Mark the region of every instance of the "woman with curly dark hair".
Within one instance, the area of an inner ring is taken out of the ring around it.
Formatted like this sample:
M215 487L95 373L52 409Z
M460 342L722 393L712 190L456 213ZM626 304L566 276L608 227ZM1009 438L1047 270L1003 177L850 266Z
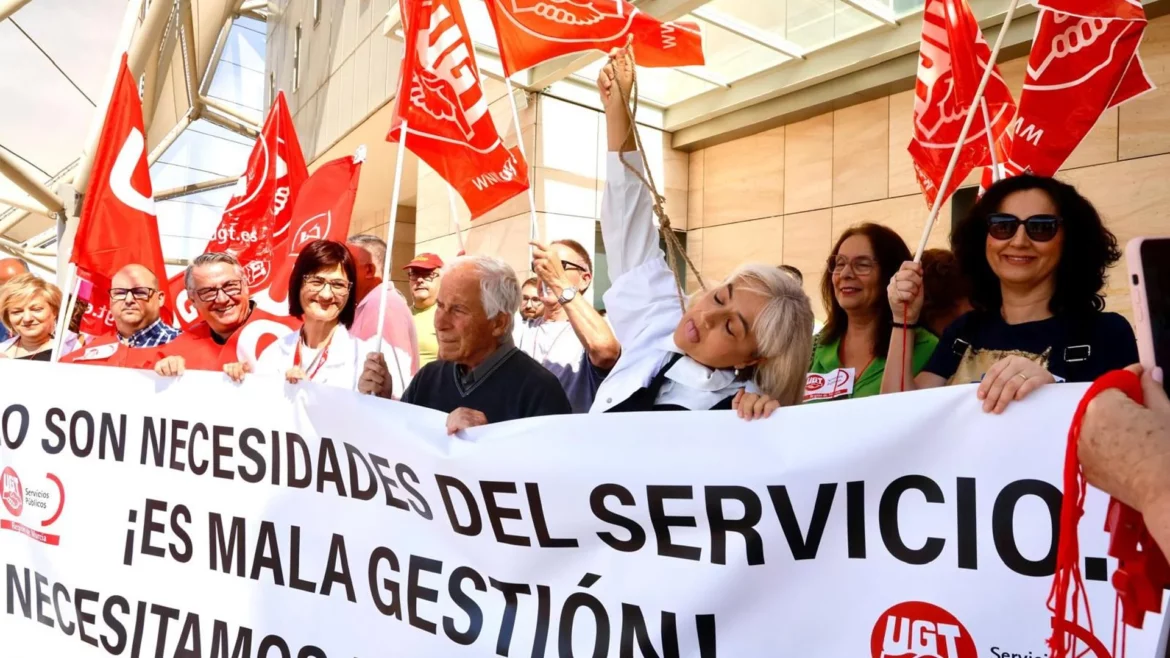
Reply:
M882 386L883 393L979 382L977 394L985 411L1000 413L1013 400L1020 400L1040 386L1059 381L1088 382L1111 370L1127 366L1138 359L1134 333L1122 315L1103 312L1106 271L1121 257L1115 237L1104 225L1095 208L1071 186L1051 178L1023 175L1000 181L989 188L951 235L952 251L972 285L971 302L975 310L960 317L946 329L933 356L920 375L912 376L903 350L903 331L916 325L923 303L922 267L916 263L906 262L889 283L888 294L894 319L888 361L907 363L907 368L887 367Z

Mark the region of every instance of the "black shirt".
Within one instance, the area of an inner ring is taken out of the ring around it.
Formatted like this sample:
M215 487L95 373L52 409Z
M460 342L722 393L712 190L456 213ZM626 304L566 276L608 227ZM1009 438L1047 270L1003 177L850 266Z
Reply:
M1090 382L1110 371L1136 363L1138 358L1135 336L1128 322L1116 313L1093 313L1081 316L1057 315L1044 320L1013 325L1007 323L997 314L975 311L960 317L945 329L937 347L924 369L948 380L947 384L965 384L980 381L989 368L1004 357L1016 355L1025 357L1043 366L1056 377L1073 382Z
M469 372L452 362L434 361L420 369L402 396L401 401L449 413L461 406L482 412L490 423L547 415L570 414L572 410L558 379L532 358L509 344L495 353L483 364Z

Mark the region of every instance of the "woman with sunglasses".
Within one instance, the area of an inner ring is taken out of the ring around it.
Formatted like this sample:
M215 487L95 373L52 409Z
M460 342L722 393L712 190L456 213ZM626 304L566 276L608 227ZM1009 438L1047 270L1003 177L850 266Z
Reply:
M1062 381L1089 382L1110 371L1138 361L1135 336L1128 322L1117 313L1104 313L1103 290L1108 269L1121 257L1115 236L1106 228L1094 207L1072 187L1051 178L1023 175L1003 180L991 186L952 233L951 246L960 266L972 285L971 302L975 310L954 321L943 333L938 348L921 374L913 376L903 349L904 332L916 326L923 303L922 266L908 261L890 281L888 292L895 328L890 340L889 363L905 363L905 367L887 367L882 386L883 393L979 382L977 393L985 411L999 413L1044 384Z
M306 381L387 397L398 397L408 384L410 355L400 352L396 356L389 342L383 344L384 355L376 350L376 340L363 341L350 336L348 329L353 324L357 303L354 287L357 276L356 262L346 245L336 241L318 240L307 245L298 255L289 278L289 315L304 321L301 329L286 336L264 350L257 361L255 373L283 376L290 384ZM247 369L244 363L225 366L225 371L234 381L242 381Z

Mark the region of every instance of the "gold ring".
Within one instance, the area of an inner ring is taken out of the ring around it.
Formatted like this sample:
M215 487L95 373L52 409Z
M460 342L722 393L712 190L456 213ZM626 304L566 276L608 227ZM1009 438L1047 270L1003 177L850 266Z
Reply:
M1028 381L1028 377L1025 373L1021 372L1016 374L1016 376L1021 377L1024 381Z

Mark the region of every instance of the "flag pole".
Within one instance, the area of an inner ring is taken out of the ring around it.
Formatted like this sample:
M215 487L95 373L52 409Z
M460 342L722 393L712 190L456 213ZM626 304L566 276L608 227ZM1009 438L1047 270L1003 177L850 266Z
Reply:
M535 172L526 152L516 103L513 92L513 81L509 74L505 78L507 89L507 94L510 105L519 148L521 155L529 165L529 169L533 172L527 192L530 208L530 241L539 241L534 191L533 186L535 182ZM529 261L532 261L532 247L529 246Z
M447 186L451 224L455 231L457 237L460 253L466 256L466 248L463 237L460 224L457 213L457 206L455 198L455 190L449 183Z
M76 307L77 297L80 291L80 280L77 275L76 264L70 261L65 273L65 286L62 290L71 289L72 293L69 297L66 306L59 313L55 329L54 344L50 359L52 363L57 363L60 359L65 339L71 319Z
M404 161L408 123L404 118L401 124L394 181L392 193L386 242L387 246L383 266L378 319L376 337L376 351L381 352L383 347L383 335L386 317L386 305L389 286L393 285L390 278L394 238ZM400 382L405 386L405 377L399 362L398 350L391 346L391 350L393 355Z
M935 223L944 200L945 192L948 188L964 144L976 114L973 106L968 111L943 178L936 195L914 257L914 262L920 262L932 229ZM1005 14L1005 18L974 96L972 105L980 102L995 66L997 58L1019 0L1011 0Z
M997 182L1001 179L998 160L997 160L995 139L992 134L990 116L987 103L985 98L980 99L982 113L986 128L985 131L989 147L989 154L992 165L992 178L993 182Z

